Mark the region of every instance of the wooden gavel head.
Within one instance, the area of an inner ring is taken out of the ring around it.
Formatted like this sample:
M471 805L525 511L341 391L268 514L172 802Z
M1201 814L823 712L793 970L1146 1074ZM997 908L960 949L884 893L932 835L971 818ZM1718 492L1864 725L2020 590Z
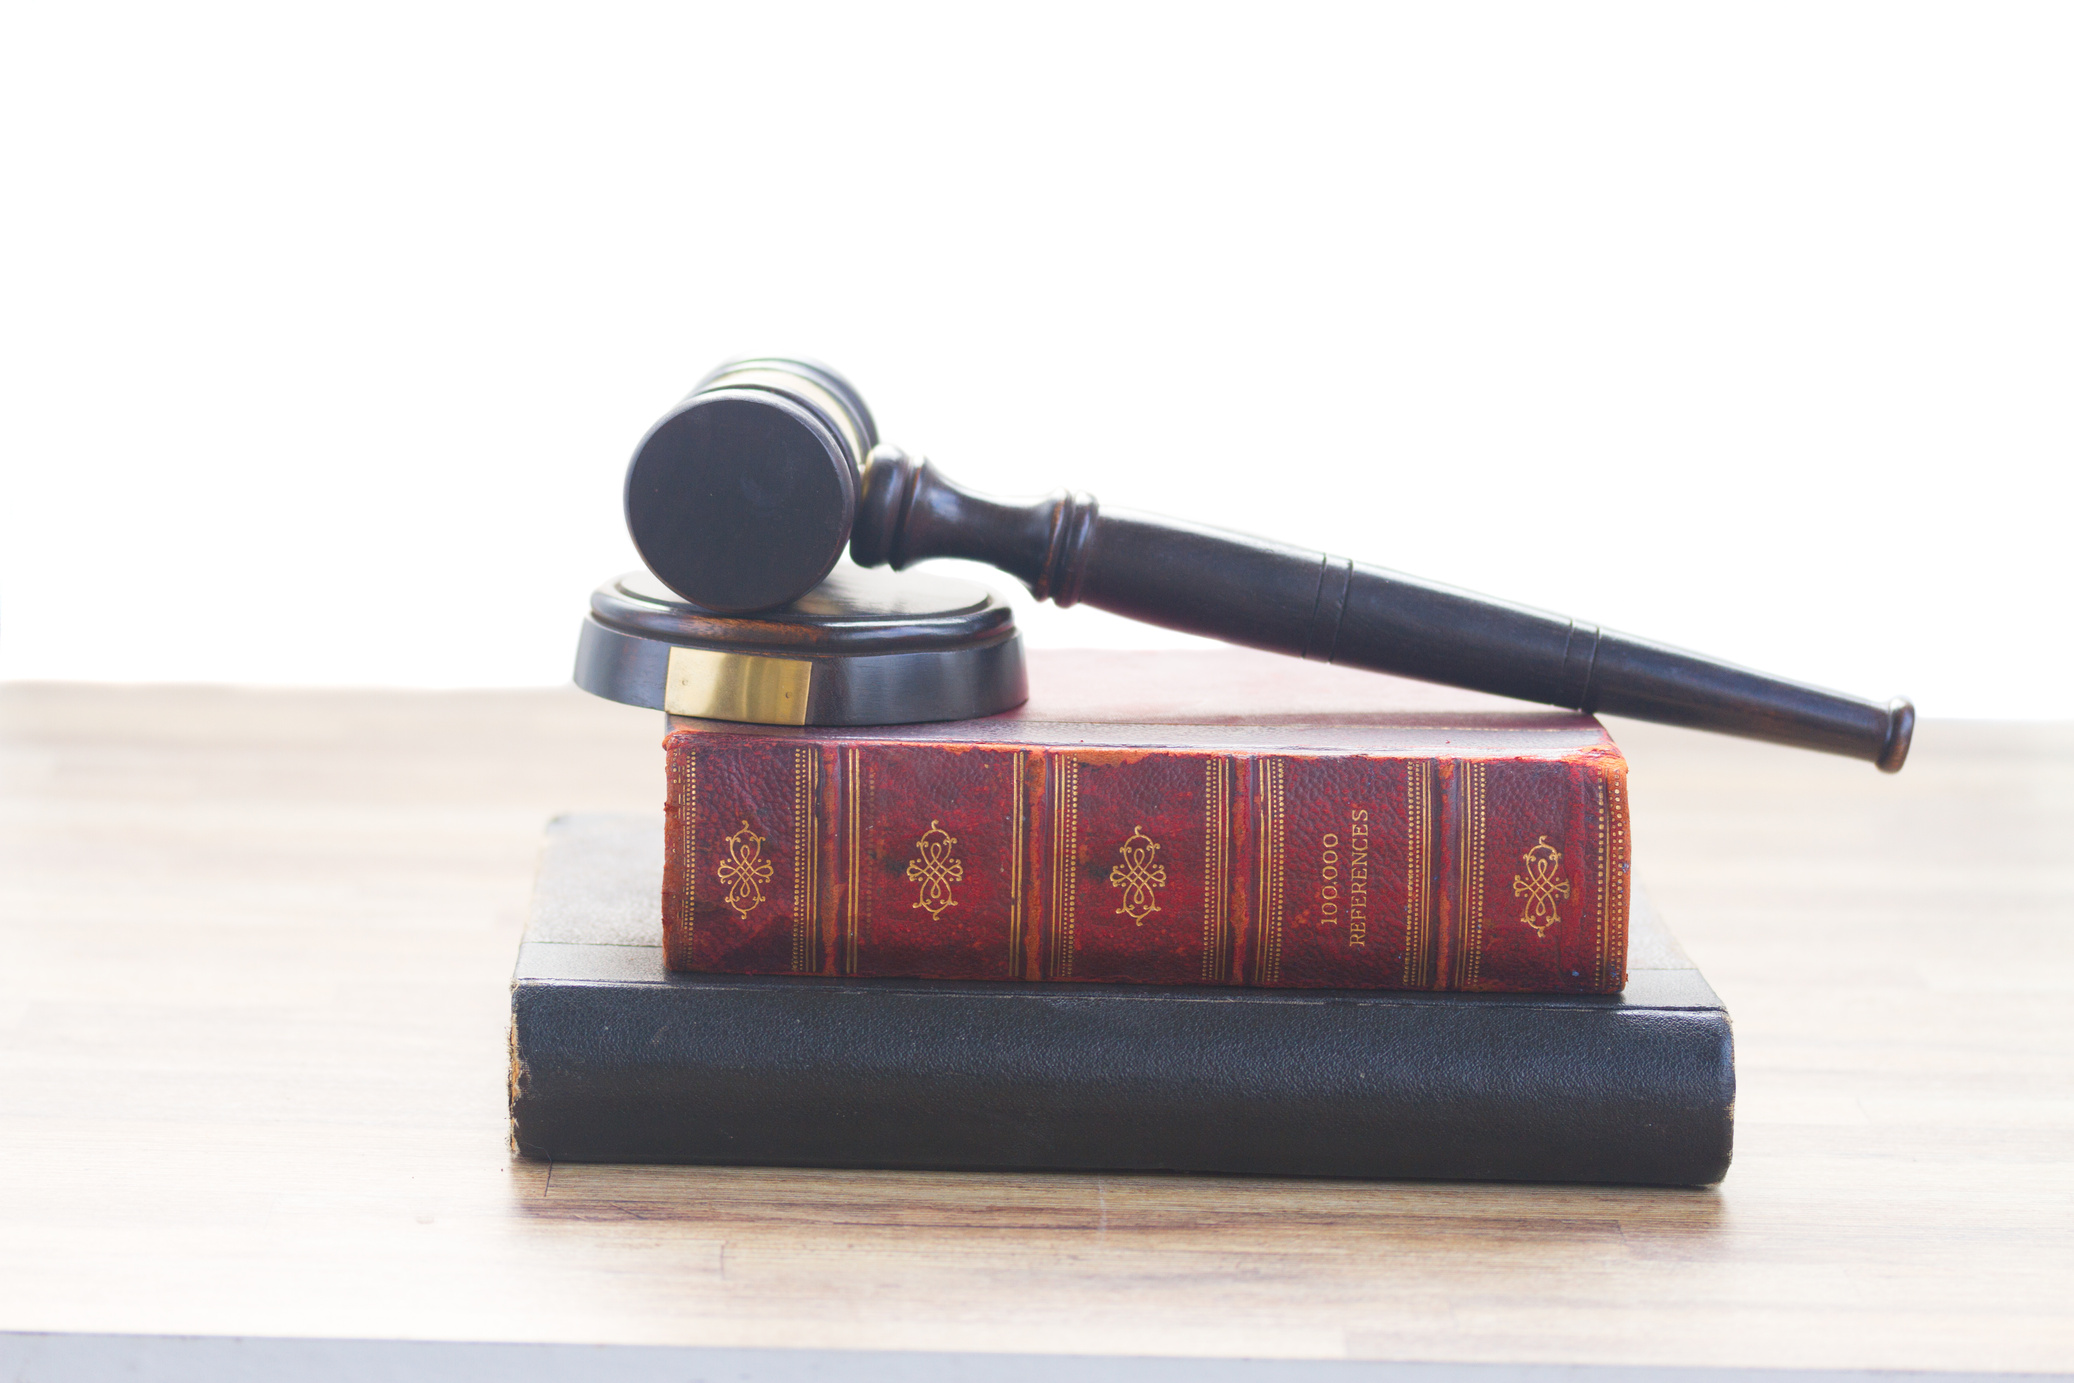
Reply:
M656 576L687 601L717 613L740 614L786 605L804 595L827 577L851 536L865 460L878 438L872 415L854 388L835 371L805 361L744 357L718 367L642 439L629 466L623 495L629 530L643 561Z
M837 372L816 363L773 357L744 357L716 368L641 440L628 470L623 497L629 529L644 564L685 601L719 614L745 615L789 605L815 589L828 575L847 543L858 565L901 567L928 557L955 556L991 563L1023 579L1039 597L1071 605L1075 586L1069 569L1095 510L1087 496L1061 493L1027 506L1004 505L962 490L929 465L878 442L874 420L858 392Z

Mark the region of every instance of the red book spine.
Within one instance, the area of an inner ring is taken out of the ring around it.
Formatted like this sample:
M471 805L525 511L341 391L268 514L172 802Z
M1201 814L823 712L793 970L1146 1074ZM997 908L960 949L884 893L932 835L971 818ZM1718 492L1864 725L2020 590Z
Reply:
M1560 753L1258 753L820 738L674 730L669 736L664 928L670 968L712 972L1525 992L1614 992L1624 986L1630 857L1625 762L1610 742Z

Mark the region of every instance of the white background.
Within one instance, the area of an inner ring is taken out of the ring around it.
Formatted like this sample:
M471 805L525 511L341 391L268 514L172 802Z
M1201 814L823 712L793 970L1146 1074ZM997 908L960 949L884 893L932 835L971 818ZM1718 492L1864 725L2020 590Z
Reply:
M616 506L631 444L713 362L752 349L818 355L859 382L889 436L981 489L1031 494L1069 483L1102 497L1333 550L1870 696L1912 693L1926 715L2074 715L2067 609L2074 358L2074 8L1970 5L1461 6L395 6L13 5L0 35L0 677L507 686L563 681L589 588L635 562ZM1022 611L1033 643L1133 645L1164 638L1090 611Z

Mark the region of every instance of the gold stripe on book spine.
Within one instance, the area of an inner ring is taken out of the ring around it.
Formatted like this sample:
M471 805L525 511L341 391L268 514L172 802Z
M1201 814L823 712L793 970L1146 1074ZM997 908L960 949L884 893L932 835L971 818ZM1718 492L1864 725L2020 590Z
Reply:
M793 817L793 897L791 969L797 974L818 968L814 963L818 950L816 931L817 893L815 886L818 845L814 814L818 763L813 747L796 746L794 767L795 807Z
M1606 971L1610 885L1609 831L1605 784L1603 779L1596 784L1596 793L1599 881L1593 980L1595 987L1603 987Z
M842 967L844 974L858 973L859 936L862 901L863 875L861 868L861 771L859 750L853 745L843 749L844 838L845 864L843 881L844 901L844 922Z
M1457 948L1455 989L1474 988L1479 978L1483 939L1486 832L1486 764L1471 762L1463 764L1463 806L1461 815L1460 944Z
M1405 948L1402 979L1406 988L1428 986L1432 920L1433 766L1430 761L1420 760L1408 764L1406 776L1406 809L1407 839Z
M676 755L672 788L676 813L676 857L684 863L680 871L680 886L672 900L672 921L682 946L689 947L694 931L697 870L697 752L685 749Z
M1202 979L1204 983L1221 982L1225 976L1229 925L1230 861L1230 761L1215 757L1205 760L1205 850Z
M1625 976L1631 877L1631 840L1629 834L1629 810L1625 798L1625 777L1616 777L1611 784L1613 841L1612 858L1613 897L1608 923L1607 970L1606 981L1610 982L1615 972Z
M1078 877L1078 829L1077 808L1078 762L1063 754L1052 759L1051 843L1049 869L1051 892L1051 977L1056 980L1068 979L1072 976Z
M1260 760L1259 803L1259 825L1260 831L1258 908L1259 958L1255 968L1258 984L1279 984L1285 910L1285 797L1286 763L1280 759Z
M1626 821L1621 779L1615 778L1610 781L1601 780L1597 788L1599 832L1599 898L1594 979L1597 990L1605 991L1614 973L1616 949L1625 943L1626 875L1621 867L1627 856Z
M1024 978L1024 827L1026 808L1025 754L1021 751L1013 751L1008 756L1011 767L1011 811L1008 964L1008 976L1013 979Z

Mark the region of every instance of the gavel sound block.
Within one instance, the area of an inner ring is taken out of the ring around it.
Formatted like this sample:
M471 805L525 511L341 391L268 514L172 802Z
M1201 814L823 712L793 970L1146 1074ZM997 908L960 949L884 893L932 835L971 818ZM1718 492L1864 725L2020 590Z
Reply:
M962 490L931 465L879 442L871 415L854 388L826 367L785 359L749 359L721 366L643 439L628 470L625 499L630 531L649 569L687 602L718 613L744 615L794 602L826 578L846 543L858 565L900 568L934 556L979 560L1019 577L1038 599L1092 606L1150 623L1247 646L1581 710L1717 731L1871 760L1886 773L1900 769L1909 749L1915 711L1904 698L1880 705L1341 557L1152 515L1103 512L1091 495L1064 491L1029 503L1007 502Z

